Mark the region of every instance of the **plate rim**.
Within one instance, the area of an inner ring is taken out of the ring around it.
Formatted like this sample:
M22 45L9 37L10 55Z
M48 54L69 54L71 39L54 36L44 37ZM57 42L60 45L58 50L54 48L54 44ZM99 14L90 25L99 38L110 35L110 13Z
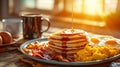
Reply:
M29 55L22 50L22 48L29 44L30 43L34 42L35 41L41 42L46 41L48 41L47 38L38 39L40 38L36 39L29 40L25 42L20 45L20 50L25 57L36 61L50 64L59 65L64 65L77 66L81 66L92 65L99 64L112 61L117 59L120 58L120 54L114 56L109 58L107 58L103 60L92 61L82 62L77 61L79 62L64 62L53 60L48 60L42 59L35 57Z

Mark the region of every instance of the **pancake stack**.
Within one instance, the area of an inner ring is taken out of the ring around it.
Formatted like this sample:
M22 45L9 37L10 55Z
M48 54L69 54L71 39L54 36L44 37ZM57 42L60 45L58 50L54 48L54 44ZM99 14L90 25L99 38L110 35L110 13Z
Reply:
M48 48L53 51L57 52L58 53L63 55L61 56L69 57L73 57L73 53L74 54L79 50L84 48L87 43L88 45L87 37L86 36L86 32L82 30L74 29L68 29L64 30L61 31L57 32L56 32L52 34L51 35L48 39Z

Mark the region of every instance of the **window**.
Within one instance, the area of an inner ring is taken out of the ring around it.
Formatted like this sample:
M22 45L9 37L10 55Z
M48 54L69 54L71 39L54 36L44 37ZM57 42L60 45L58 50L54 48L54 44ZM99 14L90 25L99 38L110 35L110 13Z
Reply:
M54 7L54 0L37 0L36 4L36 8L41 9L48 10L52 10Z
M35 8L35 5L36 1L34 0L21 0L21 4L22 8Z
M66 12L72 13L72 6L73 4L73 9L74 15L76 18L80 18L84 19L93 20L102 21L102 17L105 15L107 15L111 13L111 12L115 12L117 7L117 4L118 0L66 0L65 3L66 5L64 7Z
M67 3L68 4L64 7L66 7L66 11L71 12L72 12L72 7L71 9L73 3L73 8L75 13L82 13L90 15L102 15L106 13L107 14L116 10L117 2L117 0L74 0L72 4L72 0L70 1L71 0L67 0L66 4Z
M117 1L119 0L22 0L22 4L23 6L21 7L32 8L33 8L45 10L54 10L55 6L58 6L56 7L60 9L61 7L63 11L64 9L66 12L70 12L71 14L72 10L72 4L73 6L74 13L76 13L81 14L81 13L89 15L98 15L102 16L101 15L110 13L116 10L117 5ZM60 5L62 1L62 3L64 4Z
M33 8L47 10L52 10L54 6L54 0L22 0L21 3L23 8Z
M97 21L103 21L103 19L102 19L104 15L107 15L111 13L111 12L115 12L117 9L119 5L120 8L120 5L118 3L119 0L20 0L21 2L21 12L33 12L38 13L36 12L40 13L52 15L60 17L71 17L72 13L72 9L73 11L74 17L78 19L90 20Z

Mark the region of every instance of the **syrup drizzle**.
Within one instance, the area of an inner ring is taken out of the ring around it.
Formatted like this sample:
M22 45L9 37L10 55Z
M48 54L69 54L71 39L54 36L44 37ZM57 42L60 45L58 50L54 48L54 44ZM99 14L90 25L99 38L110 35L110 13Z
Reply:
M73 26L74 17L74 13L73 8L74 2L72 2L72 31L74 29L73 27L74 25ZM73 1L74 0L72 0L72 1Z

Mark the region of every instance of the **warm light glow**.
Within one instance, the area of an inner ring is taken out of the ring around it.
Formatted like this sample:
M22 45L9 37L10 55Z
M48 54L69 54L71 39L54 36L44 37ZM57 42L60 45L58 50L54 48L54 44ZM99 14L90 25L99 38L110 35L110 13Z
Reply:
M101 0L85 0L85 12L86 14L95 15L101 15L103 13L102 10L102 5Z
M72 12L72 4L73 4L73 9L74 11L73 12L76 13L83 13L89 15L94 15L92 16L97 15L102 16L110 13L115 11L117 6L117 0L73 0L73 3L72 1L72 0L69 0L66 5L66 9L68 12Z
M76 13L74 14L77 15L81 17L87 18L88 17L90 19L95 19L95 20L99 17L95 17L98 16L102 18L102 20L104 20L104 16L105 16L115 11L116 11L117 3L118 0L65 0L67 1L65 7L67 12L71 12L72 14ZM85 21L79 21L82 22L85 24L99 26L105 26L105 22L104 21L102 22L95 21L94 23L94 21L90 22L91 21L88 22L85 18ZM85 15L87 16L82 16L82 14ZM92 17L90 17L91 14ZM78 21L77 19L76 22ZM73 12L72 10L73 8ZM75 19L74 20L75 22Z
M106 15L112 12L115 12L117 7L117 1L119 0L105 0L106 3L105 10L106 8L105 13Z
M73 7L75 13L79 13L82 12L82 6L81 8L82 4L82 0L74 0L75 2L73 4L74 9Z

